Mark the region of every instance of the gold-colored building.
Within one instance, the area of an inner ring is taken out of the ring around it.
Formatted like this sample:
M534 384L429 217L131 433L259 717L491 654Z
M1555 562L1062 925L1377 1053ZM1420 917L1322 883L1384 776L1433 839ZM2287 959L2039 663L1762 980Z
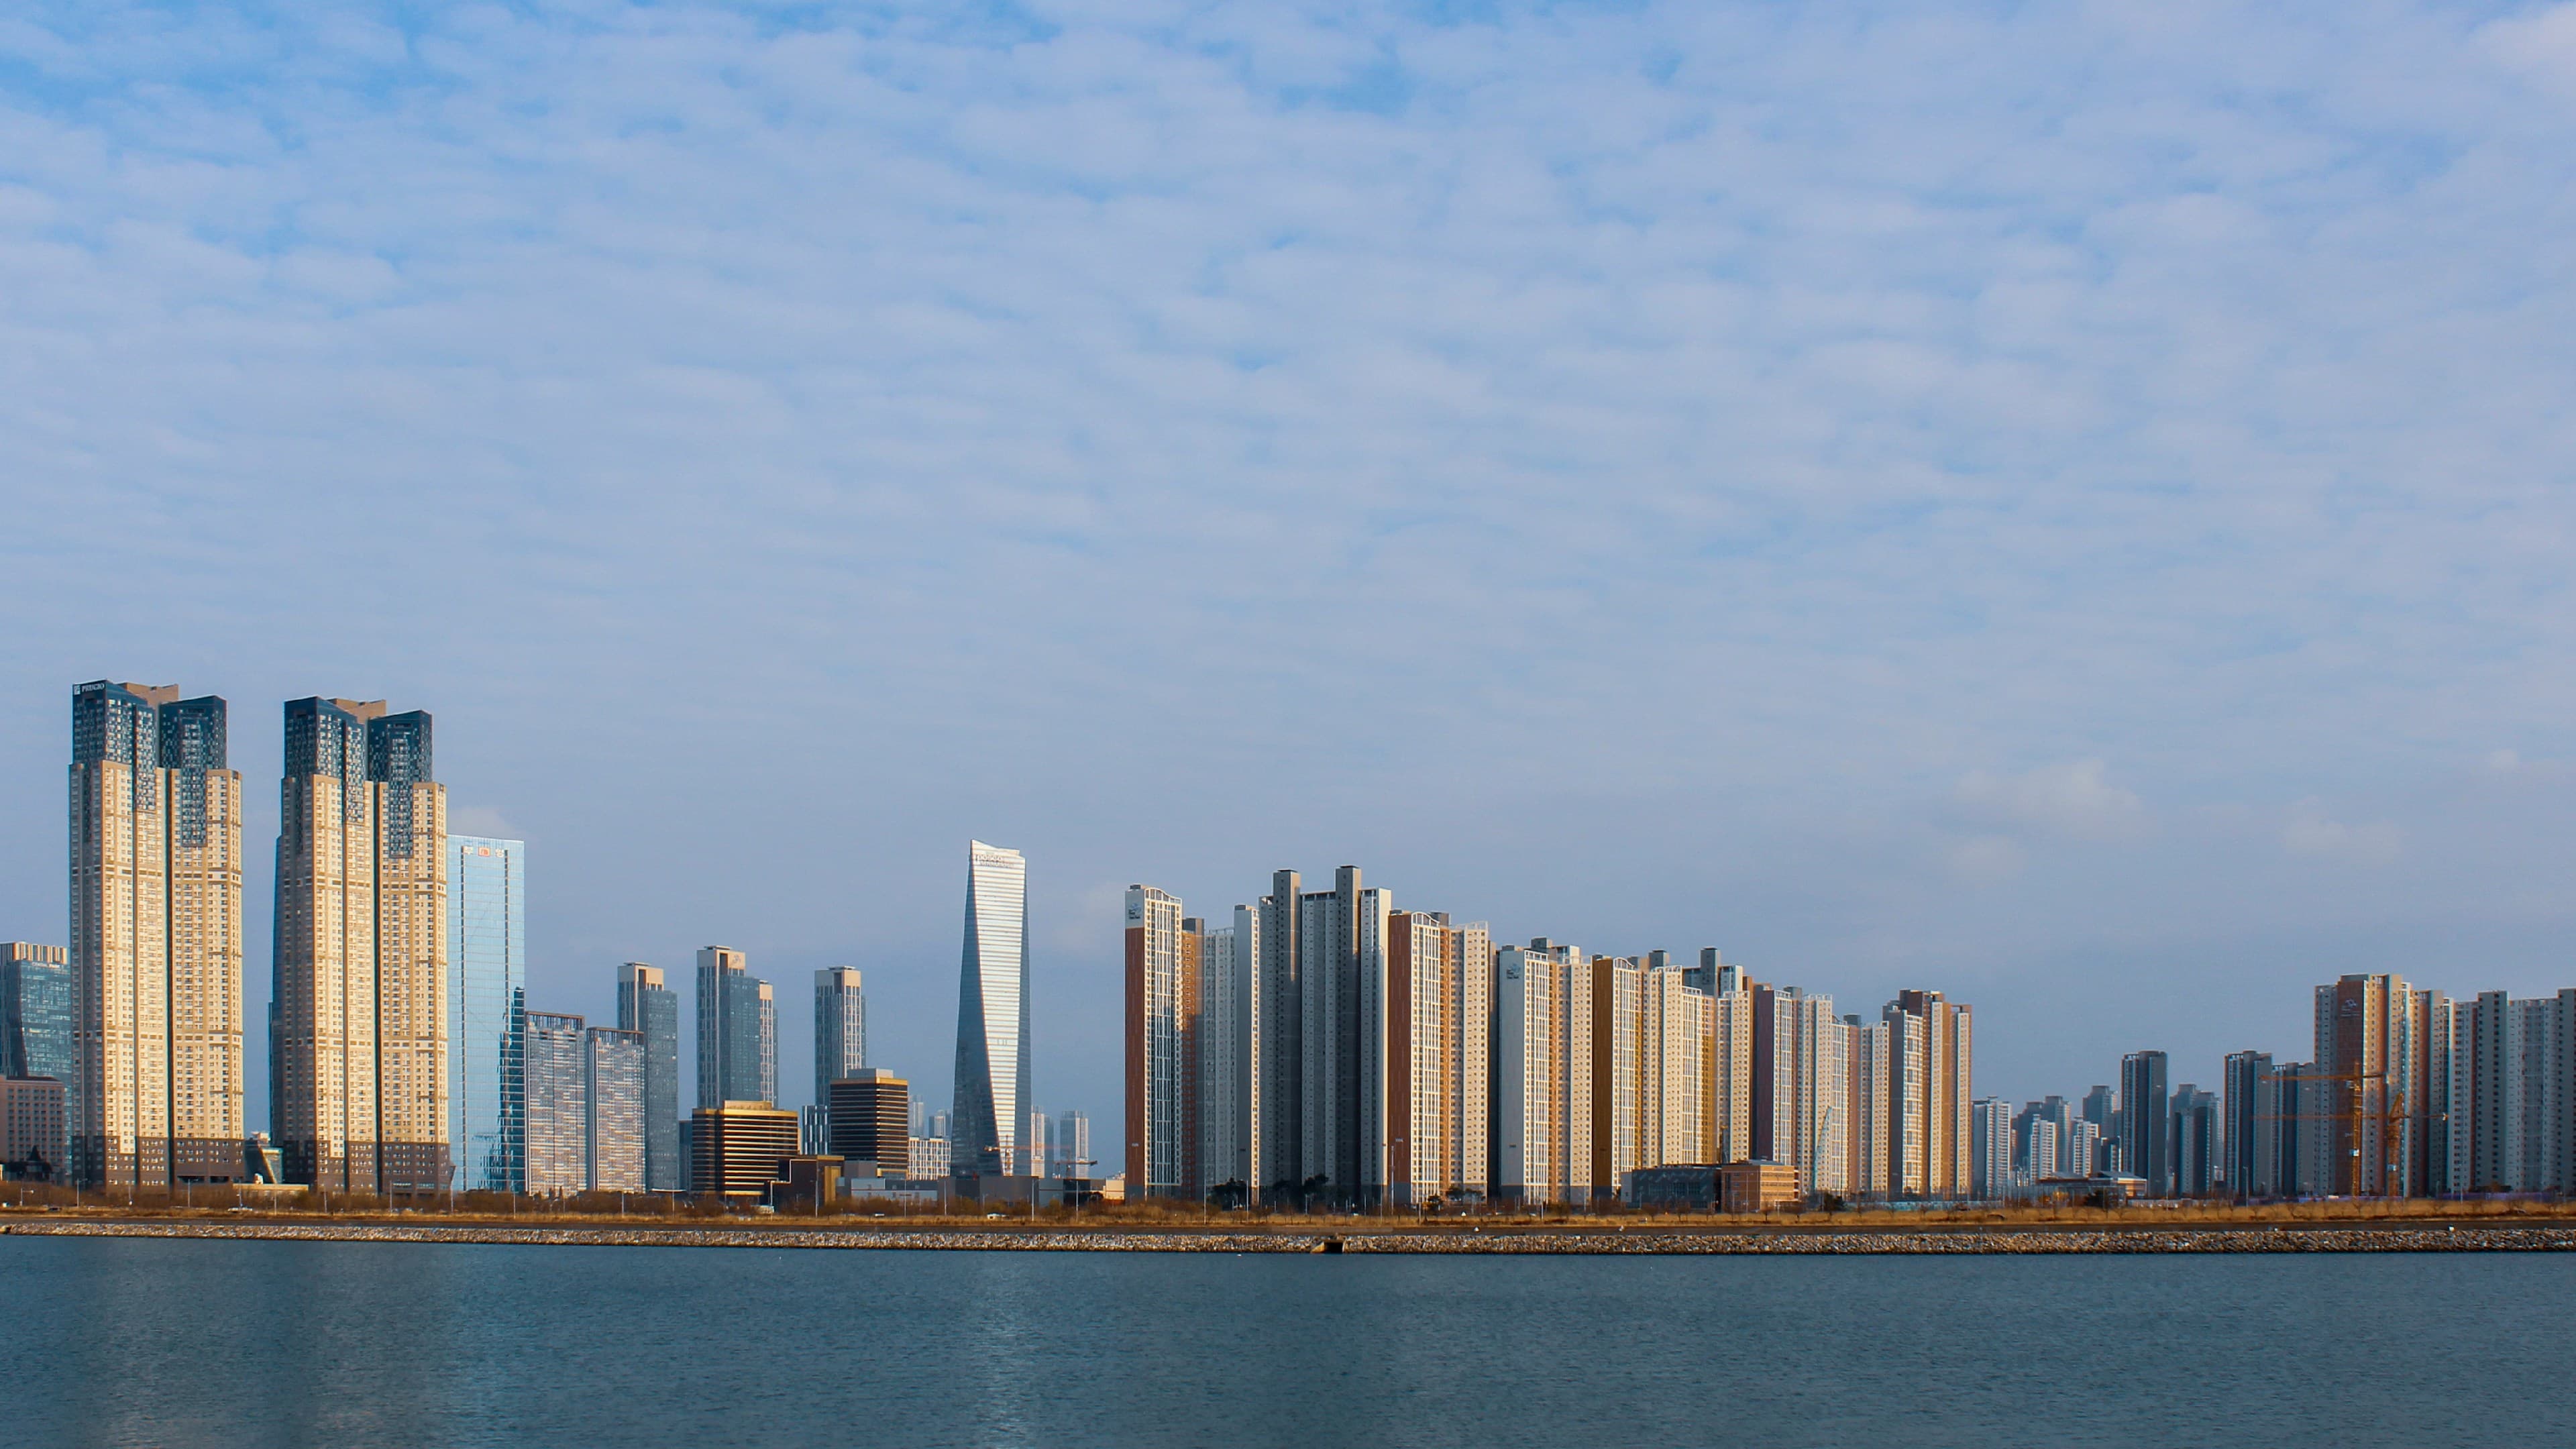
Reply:
M766 1193L771 1182L779 1180L787 1162L802 1155L798 1114L763 1102L731 1100L716 1106L695 1108L691 1122L691 1191L697 1194L756 1199Z
M445 796L433 779L430 717L423 712L387 716L383 703L314 698L287 704L278 863L271 1101L289 1180L347 1193L441 1192L450 1179Z
M72 1014L76 1069L65 1093L73 1171L84 1183L153 1188L184 1182L230 1182L243 1176L243 1058L240 823L240 776L226 764L226 704L216 696L182 700L176 687L101 682L83 684L74 691L69 811Z

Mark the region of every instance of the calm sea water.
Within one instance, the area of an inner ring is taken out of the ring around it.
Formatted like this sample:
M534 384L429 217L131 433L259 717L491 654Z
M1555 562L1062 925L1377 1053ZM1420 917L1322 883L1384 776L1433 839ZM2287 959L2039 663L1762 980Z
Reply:
M34 1445L1228 1445L2043 1445L2576 1443L2576 1256L2379 1256L2278 1258L1675 1259L930 1253L50 1240L0 1237L0 1442Z

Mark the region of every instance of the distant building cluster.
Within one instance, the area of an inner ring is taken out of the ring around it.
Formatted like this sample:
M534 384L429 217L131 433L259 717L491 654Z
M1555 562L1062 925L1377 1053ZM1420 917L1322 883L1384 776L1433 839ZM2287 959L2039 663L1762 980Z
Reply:
M1270 893L1214 924L1157 886L1129 887L1125 931L1126 1183L1130 1194L1218 1204L1424 1208L1463 1201L1580 1206L1617 1200L1724 1200L1727 1167L1745 1199L1954 1199L1970 1194L1972 1011L1934 991L1904 991L1872 1020L1837 1014L1830 996L1752 979L1708 947L1689 965L1660 950L1632 957L1599 956L1548 938L1497 946L1487 925L1404 908L1345 865L1327 890L1305 891L1297 871L1276 872Z
M0 1161L12 1179L157 1192L196 1185L295 1186L367 1195L701 1193L770 1201L792 1192L947 1194L952 1176L1081 1177L1092 1164L1084 1114L1052 1119L1029 1108L1024 866L1017 852L972 844L956 1100L935 1131L921 1132L906 1080L869 1064L863 974L845 965L816 971L813 1105L801 1115L779 1106L776 996L736 949L710 945L696 955L696 1103L684 1118L679 1098L681 1003L658 967L635 961L617 967L614 1025L532 1007L526 991L528 886L525 842L450 834L427 712L389 713L383 702L314 697L286 703L269 1037L270 1133L246 1134L241 777L227 766L227 702L161 685L81 684L72 696L69 945L0 944Z
M2264 1200L2328 1197L2427 1197L2576 1191L2576 989L2519 1001L2500 991L2458 999L2387 974L2351 974L2315 989L2313 1031L2307 1060L2278 1062L2272 1053L2248 1050L2225 1057L2218 1091L2169 1082L2167 1053L2141 1050L2122 1059L2117 1087L2097 1084L2076 1104L2054 1095L2016 1111L1992 1098L1975 1104L1972 1148L1979 1196L2003 1197L2085 1193L2108 1181L2130 1196Z

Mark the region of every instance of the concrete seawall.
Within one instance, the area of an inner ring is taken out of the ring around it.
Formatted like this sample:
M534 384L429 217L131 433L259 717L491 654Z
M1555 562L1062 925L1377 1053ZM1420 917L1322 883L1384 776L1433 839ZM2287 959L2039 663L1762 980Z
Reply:
M0 1236L592 1246L954 1251L1675 1255L1840 1255L2461 1252L2576 1252L2576 1228L2495 1226L2193 1229L2106 1228L1921 1231L1551 1231L1544 1229L1399 1232L1195 1232L1132 1230L911 1230L451 1226L358 1223L18 1221L0 1225Z

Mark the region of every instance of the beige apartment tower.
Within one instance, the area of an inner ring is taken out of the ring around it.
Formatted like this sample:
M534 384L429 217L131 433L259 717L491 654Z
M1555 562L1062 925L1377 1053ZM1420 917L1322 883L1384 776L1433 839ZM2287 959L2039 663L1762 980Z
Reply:
M1454 1013L1457 996L1457 936L1442 913L1393 911L1386 918L1384 929L1388 1026L1385 1140L1388 1201L1398 1206L1417 1207L1445 1194L1459 1179L1459 1156L1451 1125L1458 1119L1458 1032Z
M182 700L176 687L101 682L79 685L73 699L73 758L69 778L69 944L74 1072L66 1087L67 1130L77 1181L162 1189L179 1183L236 1181L244 1176L240 776L226 766L226 701L212 696Z
M287 703L278 851L272 1056L272 1107L288 1180L340 1192L396 1194L445 1190L451 1175L446 913L447 873L445 797L432 772L431 717L421 712L387 716L383 703L316 698Z

